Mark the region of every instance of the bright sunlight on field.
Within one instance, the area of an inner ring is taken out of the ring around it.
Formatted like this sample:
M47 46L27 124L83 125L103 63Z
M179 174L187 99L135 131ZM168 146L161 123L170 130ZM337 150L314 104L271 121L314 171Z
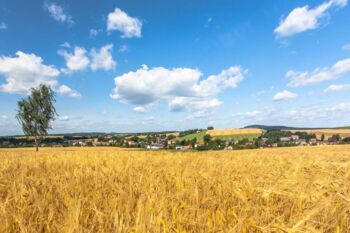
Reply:
M287 148L237 151L199 152L141 151L110 148L90 148L43 149L36 155L32 149L0 149L0 232L350 232L350 146L334 146L327 147Z
M253 128L246 128L244 129L227 129L219 130L221 129L208 130L207 133L208 134L212 136L224 136L235 135L239 135L243 134L244 135L251 134L260 135L262 134L262 130L261 129Z
M290 131L294 133L297 132L306 132L310 134L315 134L318 139L321 139L322 137L322 135L324 135L326 139L327 139L333 136L338 134L342 137L350 137L350 129L317 129L313 130L292 130Z
M238 140L247 139L252 140L262 135L263 131L263 130L255 128L246 128L242 129L219 129L209 130L205 133L210 135L216 139L227 140Z

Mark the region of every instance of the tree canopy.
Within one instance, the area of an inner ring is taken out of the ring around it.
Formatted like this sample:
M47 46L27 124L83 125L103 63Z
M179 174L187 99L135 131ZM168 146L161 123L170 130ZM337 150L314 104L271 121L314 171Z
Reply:
M22 127L23 132L27 136L33 136L35 141L36 147L37 152L38 150L38 139L48 134L48 130L52 129L51 122L56 119L57 114L56 110L54 106L55 100L55 93L49 86L41 85L37 88L31 88L31 94L26 98L22 98L18 103L18 112L16 116Z

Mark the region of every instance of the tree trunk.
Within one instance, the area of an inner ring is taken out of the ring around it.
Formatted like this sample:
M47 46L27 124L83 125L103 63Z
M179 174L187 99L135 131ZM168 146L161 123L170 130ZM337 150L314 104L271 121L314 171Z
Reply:
M35 137L35 143L36 151L37 153L39 149L38 148L38 140L36 135Z

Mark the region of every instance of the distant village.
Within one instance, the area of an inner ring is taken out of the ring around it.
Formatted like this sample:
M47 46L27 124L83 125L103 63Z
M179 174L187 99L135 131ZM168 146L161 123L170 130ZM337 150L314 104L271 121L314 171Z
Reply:
M194 129L181 132L167 132L151 133L129 134L106 134L62 135L53 135L43 138L40 142L40 147L92 147L109 146L114 147L137 148L148 150L159 150L163 149L174 150L228 150L251 149L273 147L310 146L346 144L350 143L350 137L345 137L338 134L330 136L310 134L302 131L298 132L283 130L266 130L259 136L255 138L243 138L239 139L231 138L227 139L213 137L207 134L200 133L207 129ZM34 142L31 138L27 138L22 136L13 136L11 137L0 137L0 147L4 148L25 147L30 147L34 146ZM204 135L201 137L191 137L191 135Z

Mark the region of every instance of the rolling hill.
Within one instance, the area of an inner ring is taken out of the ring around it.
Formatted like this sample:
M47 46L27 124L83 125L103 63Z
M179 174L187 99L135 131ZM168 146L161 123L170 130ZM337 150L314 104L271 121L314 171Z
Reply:
M256 128L266 130L317 130L334 129L350 129L350 126L338 127L294 127L284 126L266 125L250 125L243 127L247 129L250 128Z
M253 139L258 137L263 133L262 129L255 128L251 128L247 129L243 128L245 129L222 129L208 130L204 130L200 132L187 135L182 137L178 137L177 139L178 141L187 140L191 140L195 138L196 138L198 142L202 141L204 136L207 134L211 135L214 140L216 139L227 140L240 140L244 139L253 140Z

